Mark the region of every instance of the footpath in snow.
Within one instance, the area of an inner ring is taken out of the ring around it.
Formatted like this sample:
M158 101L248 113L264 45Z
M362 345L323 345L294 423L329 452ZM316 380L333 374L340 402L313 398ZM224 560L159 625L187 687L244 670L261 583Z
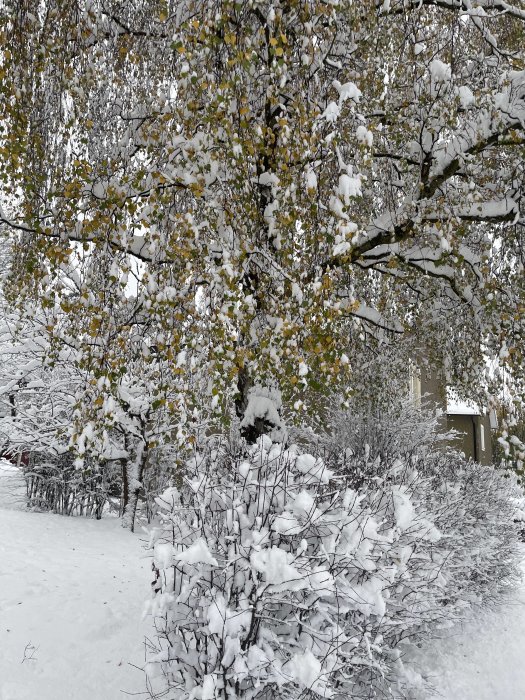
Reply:
M140 538L122 529L118 520L110 518L99 521L24 511L19 471L8 464L0 462L0 700L119 700L144 690L143 674L129 664L143 665L143 639L150 629L148 621L141 622L143 606L148 595L149 563L142 555Z

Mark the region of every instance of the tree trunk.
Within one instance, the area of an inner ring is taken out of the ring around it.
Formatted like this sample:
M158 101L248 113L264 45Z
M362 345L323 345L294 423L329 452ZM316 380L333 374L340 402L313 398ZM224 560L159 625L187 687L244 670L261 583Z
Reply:
M142 479L147 464L148 456L148 451L144 442L140 442L137 448L135 459L133 462L127 462L126 476L128 485L129 492L128 501L123 513L123 527L127 528L134 532L135 522L139 496L142 488Z
M122 481L122 485L119 514L122 518L126 511L129 501L129 484L128 473L127 458L120 459Z

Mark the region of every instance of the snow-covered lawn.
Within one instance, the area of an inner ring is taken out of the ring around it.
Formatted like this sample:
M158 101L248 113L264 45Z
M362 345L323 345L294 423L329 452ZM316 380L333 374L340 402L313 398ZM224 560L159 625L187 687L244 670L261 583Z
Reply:
M148 630L148 622L140 622L143 605L148 593L148 560L141 558L141 539L123 530L118 520L109 518L101 521L28 512L20 509L20 478L17 470L0 462L0 700L116 700L127 697L122 691L137 692L144 690L143 675L128 664L143 664L142 641Z

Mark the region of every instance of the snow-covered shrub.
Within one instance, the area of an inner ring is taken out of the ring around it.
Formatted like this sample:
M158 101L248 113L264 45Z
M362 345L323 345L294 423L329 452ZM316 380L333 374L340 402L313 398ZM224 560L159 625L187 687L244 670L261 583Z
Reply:
M330 432L313 431L309 429L296 429L292 435L294 439L319 455L339 474L344 473L358 487L375 479L386 471L399 459L409 462L414 458L419 460L420 471L422 466L421 456L431 454L442 454L443 448L454 434L443 429L441 416L431 410L422 411L409 401L398 405L390 404L382 406L380 410L368 411L358 404L346 410L333 410L329 416Z
M321 459L294 445L286 448L262 437L254 447L221 439L210 443L188 463L184 486L168 488L158 500L163 525L152 540L155 581L150 610L155 619L157 634L146 669L150 696L179 700L324 698L417 697L423 686L420 676L402 663L405 645L461 613L463 608L515 577L515 534L512 518L515 485L496 472L462 460L457 454L439 450L409 451L408 456L373 456L376 477L371 476L370 449L361 451L361 470L370 475L357 489L348 474L336 473Z
M75 515L101 518L105 506L119 488L118 479L114 464L106 465L102 469L98 465L86 463L83 469L75 468L73 455L69 453L45 456L37 454L30 455L28 463L23 469L26 485L27 507L53 512L62 515Z
M365 490L382 480L406 485L441 533L439 548L449 548L448 563L453 566L451 558L465 556L471 567L463 564L455 579L458 590L462 589L459 582L460 575L466 574L470 581L467 599L485 599L515 579L517 538L514 519L522 520L524 506L523 493L515 477L504 470L482 466L466 459L448 445L455 434L443 431L443 420L439 413L419 409L411 403L373 415L353 410L334 412L331 417L332 433L315 437L313 447L316 453L321 454L329 468L339 474L345 474L351 483ZM449 584L449 600L455 598ZM301 436L309 435L312 441L312 434L302 431Z

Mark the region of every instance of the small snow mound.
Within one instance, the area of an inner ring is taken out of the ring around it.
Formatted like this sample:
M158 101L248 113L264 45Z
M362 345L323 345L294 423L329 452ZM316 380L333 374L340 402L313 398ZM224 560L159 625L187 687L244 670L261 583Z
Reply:
M280 414L280 410L282 405L282 399L278 391L259 386L252 388L248 398L248 404L245 410L243 418L241 422L241 429L245 435L261 421L267 430L270 442L280 442L286 437L286 431Z

